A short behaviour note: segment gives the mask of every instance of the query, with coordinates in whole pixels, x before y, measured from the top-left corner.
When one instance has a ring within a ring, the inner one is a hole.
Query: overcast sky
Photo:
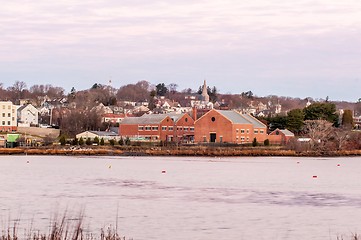
[[[145,0],[59,0],[55,1],[41,0],[14,0],[1,2],[0,15],[0,83],[4,83],[5,87],[10,86],[17,80],[26,82],[28,86],[47,83],[64,87],[68,93],[73,86],[78,90],[90,88],[94,83],[107,84],[111,77],[113,86],[117,88],[128,83],[135,83],[140,80],[147,80],[152,83],[179,84],[178,91],[187,88],[198,89],[205,78],[209,86],[215,86],[223,93],[239,93],[250,90],[258,96],[277,95],[282,96],[324,98],[328,95],[330,100],[340,100],[355,101],[361,97],[361,0],[204,0],[175,0],[171,1]]]

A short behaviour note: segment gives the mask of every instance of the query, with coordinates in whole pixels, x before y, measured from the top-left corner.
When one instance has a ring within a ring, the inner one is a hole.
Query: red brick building
[[[276,129],[270,133],[268,138],[271,144],[285,144],[289,142],[290,140],[291,139],[295,137],[295,135],[290,131],[286,129],[282,130],[278,129]]]
[[[119,135],[124,138],[128,137],[132,140],[159,141],[192,141],[194,136],[194,120],[187,114],[145,114],[140,117],[132,117],[124,118],[120,124],[119,131]]]
[[[248,114],[241,114],[235,111],[227,110],[217,110],[213,109],[208,112],[201,117],[197,120],[196,120],[194,125],[195,129],[194,139],[196,143],[201,142],[213,142],[244,143],[251,143],[255,137],[258,142],[262,142],[268,138],[267,131],[267,126],[252,116]]]

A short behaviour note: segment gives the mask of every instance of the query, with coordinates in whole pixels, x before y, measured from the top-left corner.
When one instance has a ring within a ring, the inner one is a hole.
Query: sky
[[[361,0],[213,0],[81,0],[59,0],[55,1],[41,0],[14,0],[0,2],[0,82],[6,87],[10,86],[16,81],[24,81],[29,87],[35,84],[50,84],[63,87],[68,93],[73,86],[76,90],[88,89],[95,83],[108,84],[110,78],[115,88],[142,80],[146,80],[152,83],[178,84],[178,90],[189,88],[196,90],[206,78],[208,86],[214,86],[222,93],[231,93],[235,94],[251,90],[257,96],[277,95],[303,98],[308,97],[334,100],[357,101],[361,96]]]

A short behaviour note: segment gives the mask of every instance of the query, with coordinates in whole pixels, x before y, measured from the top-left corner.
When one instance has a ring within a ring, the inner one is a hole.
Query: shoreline
[[[177,156],[220,157],[253,156],[303,157],[331,157],[354,156],[361,156],[361,150],[346,150],[323,152],[306,151],[302,152],[297,152],[293,150],[289,150],[280,148],[263,148],[259,147],[253,148],[211,147],[213,146],[180,147],[141,147],[137,146],[133,147],[129,146],[125,147],[95,146],[79,147],[77,148],[65,146],[63,147],[57,146],[55,147],[49,147],[27,148],[22,147],[14,148],[0,148],[0,155],[81,155],[121,156]]]

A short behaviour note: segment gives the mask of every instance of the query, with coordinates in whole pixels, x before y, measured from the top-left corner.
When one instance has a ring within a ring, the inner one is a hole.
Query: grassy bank
[[[91,146],[83,147],[61,146],[42,147],[34,148],[0,148],[0,154],[7,155],[15,154],[20,155],[24,154],[29,155],[107,155],[130,156],[204,156],[213,157],[236,156],[282,156],[301,157],[338,156],[361,156],[361,150],[345,150],[321,152],[309,151],[297,152],[293,150],[289,150],[278,147],[242,147],[200,146],[197,145],[193,146],[163,147],[153,146]]]

